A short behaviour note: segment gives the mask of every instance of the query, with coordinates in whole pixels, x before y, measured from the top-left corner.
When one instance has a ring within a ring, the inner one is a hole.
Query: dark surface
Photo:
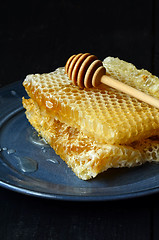
[[[122,59],[133,63],[139,68],[144,68],[159,76],[159,19],[158,15],[159,7],[159,2],[154,0],[114,1],[105,2],[95,1],[59,1],[32,2],[32,3],[22,1],[17,5],[7,2],[1,3],[0,26],[0,59],[1,63],[0,72],[0,87],[16,81],[23,80],[27,74],[49,72],[60,66],[64,66],[68,57],[75,53],[84,52],[90,52],[97,55],[101,60],[107,56],[117,56]],[[159,239],[159,209],[158,205],[159,199],[159,194],[129,200],[87,203],[50,200],[27,196],[4,189],[0,187],[0,239],[43,239],[74,239],[83,240],[89,239],[93,240],[100,239],[124,240],[131,239],[139,240]]]

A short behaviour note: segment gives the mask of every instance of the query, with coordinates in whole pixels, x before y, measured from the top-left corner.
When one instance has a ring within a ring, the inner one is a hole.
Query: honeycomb
[[[154,135],[158,135],[159,131],[159,110],[149,105],[116,90],[101,84],[99,88],[81,89],[71,83],[71,81],[67,76],[63,67],[51,73],[28,75],[23,84],[28,94],[40,108],[41,113],[46,114],[59,120],[59,121],[79,130],[85,135],[102,144],[104,143],[115,144],[127,144],[147,138]],[[109,75],[118,79],[145,92],[158,97],[159,79],[145,70],[138,70],[131,64],[115,58],[109,57],[103,61]]]
[[[141,152],[144,159],[146,159],[146,161],[151,162],[159,162],[159,136],[157,136],[147,139],[144,140],[136,143],[132,145],[136,148]]]
[[[129,146],[125,145],[119,145],[103,144],[99,143],[88,137],[81,132],[76,128],[71,127],[64,123],[62,123],[58,120],[52,117],[46,112],[42,114],[37,104],[31,99],[23,99],[23,105],[26,109],[26,115],[31,124],[38,132],[50,145],[55,151],[61,157],[80,179],[85,180],[95,177],[100,173],[107,170],[108,168],[131,167],[140,165],[147,161],[151,162],[152,161],[159,162],[159,139],[147,139],[141,142],[135,142]]]
[[[104,59],[103,64],[106,68],[108,76],[109,75],[116,79],[117,79],[137,89],[144,92],[157,98],[159,98],[159,81],[158,77],[155,76],[151,74],[151,73],[144,69],[139,70],[132,64],[125,61],[121,60],[118,58],[110,57],[108,57]]]

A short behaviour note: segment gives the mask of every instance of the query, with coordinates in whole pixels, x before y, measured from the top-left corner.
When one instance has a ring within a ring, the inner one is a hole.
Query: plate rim
[[[30,190],[25,188],[19,187],[15,185],[9,184],[4,181],[1,181],[0,179],[0,186],[8,190],[19,193],[29,196],[47,199],[64,201],[81,202],[91,202],[108,201],[127,200],[137,198],[145,197],[159,192],[159,187],[155,187],[147,190],[135,192],[131,193],[114,195],[92,196],[87,196],[69,195],[56,194],[48,193],[44,193],[37,191]]]

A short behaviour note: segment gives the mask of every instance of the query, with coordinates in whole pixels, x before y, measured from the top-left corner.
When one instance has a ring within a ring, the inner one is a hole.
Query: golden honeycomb
[[[158,134],[159,130],[159,110],[149,105],[116,90],[101,84],[99,88],[81,89],[73,85],[71,81],[67,76],[63,67],[51,73],[28,75],[23,84],[28,94],[36,103],[40,108],[41,112],[47,112],[47,114],[72,127],[76,128],[87,136],[100,143],[119,144],[129,144],[137,140],[141,140]],[[102,61],[109,75],[116,78],[145,92],[158,97],[159,79],[147,71],[145,70],[137,70],[134,65],[115,58],[109,57]]]
[[[151,74],[151,73],[144,69],[139,70],[132,64],[125,61],[121,60],[118,58],[110,57],[108,57],[104,59],[103,64],[106,68],[108,76],[109,75],[116,79],[117,79],[135,88],[153,96],[157,98],[159,98],[159,78],[154,75]]]

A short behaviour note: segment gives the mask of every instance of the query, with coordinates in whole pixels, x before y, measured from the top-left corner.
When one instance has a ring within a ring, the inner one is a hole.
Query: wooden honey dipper
[[[125,93],[136,98],[137,99],[149,104],[154,107],[159,108],[159,100],[136,89],[121,82],[106,75],[106,70],[102,63],[102,61],[98,60],[96,56],[89,53],[84,53],[86,54],[79,53],[81,54],[73,55],[71,56],[66,63],[65,67],[65,71],[70,79],[71,79],[74,85],[78,85],[80,88],[84,88],[84,87],[88,88],[95,87],[102,83],[107,85],[115,89]]]

